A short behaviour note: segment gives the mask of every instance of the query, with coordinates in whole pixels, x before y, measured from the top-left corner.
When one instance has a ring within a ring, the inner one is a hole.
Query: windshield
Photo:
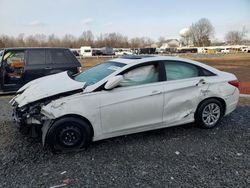
[[[97,65],[96,66],[85,71],[77,75],[72,79],[76,80],[74,81],[85,82],[85,86],[89,86],[94,84],[98,82],[108,76],[122,67],[126,65],[125,64],[111,61],[107,61],[107,62]]]

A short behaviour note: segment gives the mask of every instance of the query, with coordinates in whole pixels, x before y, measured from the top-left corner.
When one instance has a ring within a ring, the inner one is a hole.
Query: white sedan
[[[42,136],[43,144],[50,147],[54,151],[61,151],[79,149],[87,146],[90,142],[117,136],[179,125],[194,122],[198,125],[204,128],[213,128],[219,123],[223,116],[227,115],[233,111],[237,105],[239,97],[238,82],[236,77],[232,74],[220,71],[204,64],[191,60],[172,57],[160,56],[127,56],[110,60],[76,75],[70,75],[66,72],[61,73],[41,78],[33,81],[22,87],[11,101],[14,118],[19,125],[21,130],[25,129],[34,135],[34,133]]]

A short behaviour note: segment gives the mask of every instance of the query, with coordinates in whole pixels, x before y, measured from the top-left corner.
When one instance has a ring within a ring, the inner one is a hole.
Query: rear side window
[[[201,68],[201,72],[202,76],[215,76],[215,74],[205,69]]]
[[[68,51],[64,50],[49,50],[51,61],[52,63],[59,64],[63,64],[72,62],[70,60],[70,59],[66,53]]]
[[[197,67],[193,65],[187,63],[179,62],[166,62],[165,64],[166,76],[167,80],[177,80],[190,78],[194,77],[198,77],[199,75],[199,71]]]
[[[33,50],[29,50],[28,53],[29,58],[28,59],[28,64],[45,64],[45,50],[43,49],[35,49]]]

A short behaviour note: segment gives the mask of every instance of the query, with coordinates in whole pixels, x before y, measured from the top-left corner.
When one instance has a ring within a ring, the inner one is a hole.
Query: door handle
[[[163,92],[156,90],[152,91],[152,92],[150,96],[157,95],[161,94]]]
[[[46,67],[43,69],[47,70],[51,70],[53,68],[49,67]]]
[[[198,83],[195,85],[198,86],[206,84],[206,81],[204,79],[200,79]]]

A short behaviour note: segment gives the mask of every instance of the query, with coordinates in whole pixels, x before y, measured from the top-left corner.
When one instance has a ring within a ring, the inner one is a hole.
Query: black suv
[[[28,82],[37,78],[57,73],[64,71],[69,71],[73,74],[78,73],[80,69],[81,65],[76,58],[69,49],[63,48],[8,48],[0,51],[0,93],[13,92],[18,90],[22,86]]]

